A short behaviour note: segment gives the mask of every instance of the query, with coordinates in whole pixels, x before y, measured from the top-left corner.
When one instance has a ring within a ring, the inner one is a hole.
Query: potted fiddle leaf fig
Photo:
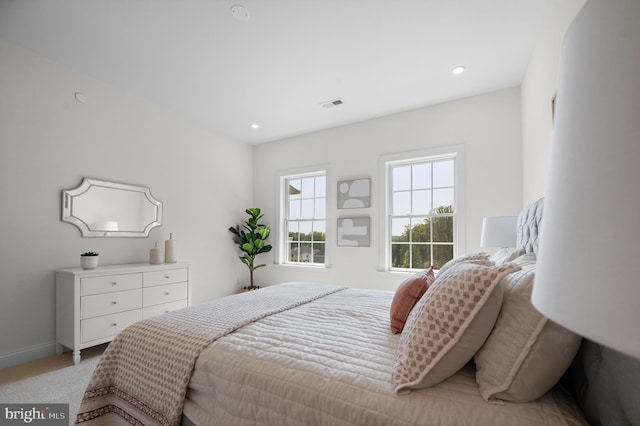
[[[254,264],[255,258],[258,254],[269,252],[273,247],[265,242],[270,234],[270,228],[266,225],[260,224],[259,221],[263,216],[260,208],[249,208],[244,211],[250,216],[241,226],[230,227],[229,230],[234,236],[234,241],[239,247],[243,254],[239,258],[248,267],[250,276],[250,285],[247,287],[242,287],[244,291],[256,289],[260,287],[254,285],[253,274],[254,270],[266,266],[266,264]]]

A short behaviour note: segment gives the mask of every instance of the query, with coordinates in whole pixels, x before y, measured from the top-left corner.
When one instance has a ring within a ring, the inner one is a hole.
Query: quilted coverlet
[[[567,394],[557,389],[530,403],[489,404],[480,397],[473,364],[467,366],[447,380],[432,388],[416,390],[407,395],[396,395],[391,381],[400,337],[389,328],[389,310],[393,294],[387,291],[349,288],[294,308],[261,319],[218,339],[202,351],[196,362],[188,388],[183,410],[187,425],[210,426],[436,426],[469,425],[566,426],[586,425]]]
[[[96,424],[175,425],[179,424],[186,391],[195,362],[201,351],[218,338],[228,334],[247,324],[339,291],[345,288],[328,285],[307,283],[289,283],[268,287],[260,290],[222,298],[138,322],[123,331],[110,343],[95,370],[86,391],[75,424]]]

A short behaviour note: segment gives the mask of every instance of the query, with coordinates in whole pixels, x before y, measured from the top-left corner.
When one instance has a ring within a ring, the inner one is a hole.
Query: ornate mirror
[[[148,187],[139,186],[85,178],[77,188],[62,191],[62,221],[70,223],[78,227],[83,237],[148,237],[149,232],[155,227],[162,225],[162,202],[153,197]]]

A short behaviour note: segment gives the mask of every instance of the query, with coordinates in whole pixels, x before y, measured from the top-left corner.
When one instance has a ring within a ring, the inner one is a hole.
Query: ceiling
[[[246,143],[257,144],[519,85],[534,47],[547,2],[542,0],[111,0],[0,0],[0,37],[95,78],[195,119],[220,133]],[[344,104],[327,108],[321,104],[340,98]],[[462,75],[452,75],[452,69],[462,64],[467,69]],[[234,4],[246,8],[232,14]],[[90,103],[92,93],[85,93]]]

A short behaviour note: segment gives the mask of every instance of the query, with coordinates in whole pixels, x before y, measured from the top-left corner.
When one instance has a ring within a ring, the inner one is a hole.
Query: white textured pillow
[[[481,253],[472,253],[460,256],[452,259],[445,263],[439,270],[439,274],[441,274],[451,267],[458,264],[463,263],[470,263],[487,266],[493,266],[494,262],[490,258],[489,254],[483,252]]]
[[[501,265],[501,264],[510,262],[525,254],[523,249],[519,248],[518,249],[514,248],[502,248],[492,255],[490,259],[497,265]]]
[[[571,363],[580,345],[581,337],[547,319],[534,308],[530,301],[535,272],[536,260],[535,254],[528,254],[518,258],[513,262],[521,266],[521,270],[502,278],[501,285],[505,290],[502,308],[493,330],[487,340],[474,358],[476,366],[476,377],[482,397],[487,401],[499,399],[516,402],[526,402],[534,400],[541,396],[556,384]]]
[[[519,270],[519,266],[510,263],[497,267],[492,267],[468,263],[459,263],[452,266],[438,276],[433,284],[415,306],[409,315],[399,341],[398,352],[392,376],[392,380],[395,392],[399,394],[415,389],[433,386],[448,378],[465,365],[474,355],[489,335],[500,309],[503,291],[498,282],[504,275]]]

